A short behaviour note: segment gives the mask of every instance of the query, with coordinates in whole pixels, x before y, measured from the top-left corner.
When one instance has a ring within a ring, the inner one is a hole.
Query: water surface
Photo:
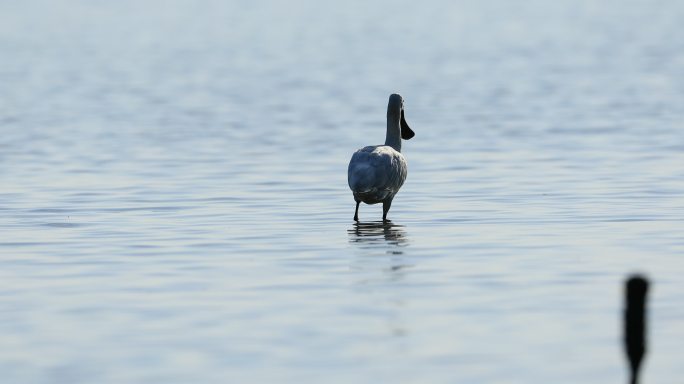
[[[640,270],[651,277],[650,347],[643,374],[644,382],[674,382],[683,376],[680,340],[684,339],[684,261],[684,78],[683,6],[678,2],[500,1],[336,3],[263,1],[258,3],[169,1],[98,3],[73,0],[56,5],[46,1],[0,3],[0,357],[4,383],[224,383],[228,382],[423,383],[611,383],[627,381],[620,341],[621,284],[628,273]],[[408,179],[388,214],[393,223],[381,224],[381,206],[360,206],[361,224],[353,223],[354,203],[346,184],[346,165],[354,149],[383,142],[387,96],[399,91],[406,99],[406,117],[417,136],[402,147],[410,165]]]

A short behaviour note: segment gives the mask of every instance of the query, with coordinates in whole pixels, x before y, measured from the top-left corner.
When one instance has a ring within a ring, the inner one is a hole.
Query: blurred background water
[[[620,343],[623,278],[637,270],[652,277],[649,351],[642,376],[647,383],[674,383],[684,377],[680,346],[684,335],[684,76],[683,3],[676,1],[342,1],[15,1],[0,1],[0,368],[3,383],[302,383],[620,383],[628,377]],[[384,142],[387,97],[397,91],[406,99],[406,117],[417,136],[402,147],[409,164],[409,177],[390,210],[391,225],[380,225],[381,207],[361,205],[359,226],[352,222],[354,202],[346,184],[346,165],[355,148]]]

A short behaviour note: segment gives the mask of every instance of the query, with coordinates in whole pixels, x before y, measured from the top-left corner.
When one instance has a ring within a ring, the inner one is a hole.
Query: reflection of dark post
[[[633,276],[626,282],[626,298],[625,321],[625,345],[631,369],[631,379],[630,383],[637,384],[640,363],[645,353],[645,309],[646,295],[648,287],[648,282],[645,278],[638,276]]]

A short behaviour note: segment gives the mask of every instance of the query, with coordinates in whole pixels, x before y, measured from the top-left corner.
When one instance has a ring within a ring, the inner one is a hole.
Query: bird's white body
[[[376,146],[368,146],[358,150],[352,156],[348,169],[348,182],[356,200],[359,200],[367,204],[376,204],[392,198],[399,190],[406,179],[407,173],[407,161],[401,153],[386,145],[378,145]]]
[[[391,94],[389,101],[387,115],[387,128],[385,145],[367,146],[356,151],[351,158],[348,169],[348,183],[356,202],[356,208],[354,220],[358,221],[358,210],[360,202],[370,204],[383,203],[383,221],[385,221],[393,199],[407,178],[407,161],[401,153],[401,145],[402,139],[407,140],[413,137],[414,133],[409,127],[404,118],[403,99],[399,94]]]

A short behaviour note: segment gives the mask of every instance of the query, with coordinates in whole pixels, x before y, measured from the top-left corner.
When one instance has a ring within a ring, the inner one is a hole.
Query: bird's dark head
[[[404,110],[404,101],[401,95],[395,93],[390,95],[389,99],[387,115],[388,121],[396,119],[400,119],[401,133],[401,138],[405,140],[411,139],[415,134],[408,125],[405,119]]]

